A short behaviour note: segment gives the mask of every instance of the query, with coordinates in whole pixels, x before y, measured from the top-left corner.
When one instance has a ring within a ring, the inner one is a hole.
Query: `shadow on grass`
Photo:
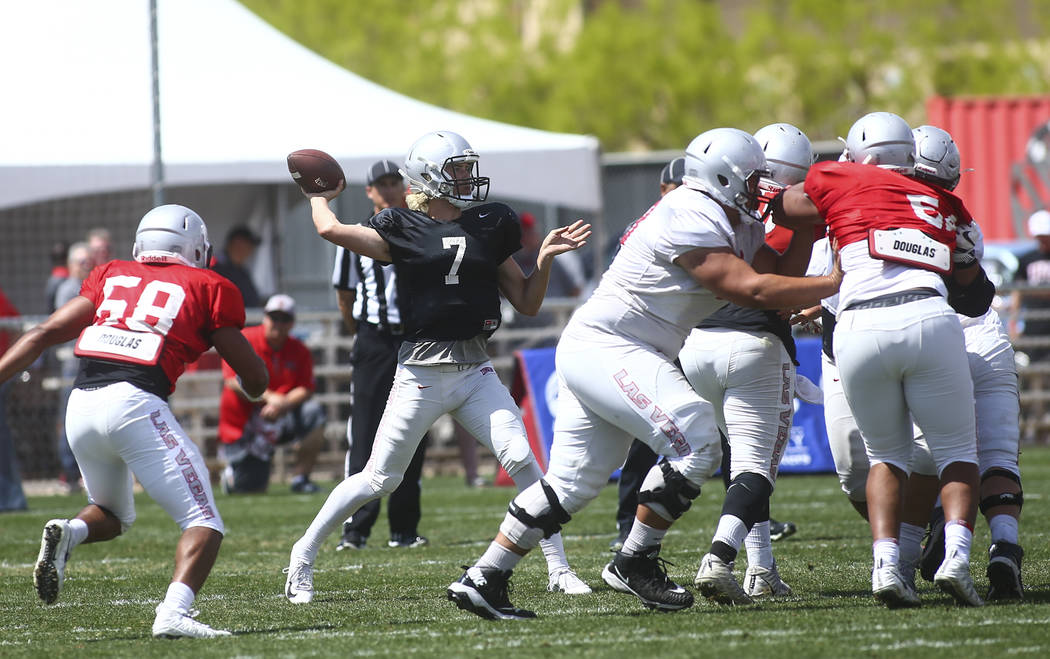
[[[233,636],[245,636],[292,632],[328,631],[338,629],[337,625],[329,623],[324,624],[295,626],[287,626],[263,628],[249,630],[235,631],[231,632]]]

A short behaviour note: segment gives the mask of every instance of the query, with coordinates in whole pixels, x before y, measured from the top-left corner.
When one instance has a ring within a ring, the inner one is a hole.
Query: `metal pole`
[[[164,183],[164,169],[162,156],[161,135],[160,102],[158,45],[157,14],[157,0],[150,0],[150,33],[151,55],[153,128],[153,159],[151,175],[151,183],[153,194],[153,207],[163,205],[165,196]]]

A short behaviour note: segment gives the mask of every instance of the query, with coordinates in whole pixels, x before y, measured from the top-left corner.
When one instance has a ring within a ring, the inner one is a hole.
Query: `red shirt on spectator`
[[[20,314],[16,307],[11,303],[1,289],[0,292],[0,317],[18,317]],[[4,354],[9,347],[12,341],[12,332],[3,329],[0,333],[0,355]]]
[[[314,390],[313,365],[312,356],[308,348],[299,340],[289,336],[280,350],[274,351],[266,341],[262,326],[244,328],[243,334],[266,365],[269,375],[268,391],[285,394],[300,386]],[[219,440],[225,443],[233,443],[241,437],[245,425],[251,416],[253,409],[263,404],[248,401],[228,387],[224,387],[220,403]],[[223,379],[237,376],[232,368],[224,361],[222,365]]]

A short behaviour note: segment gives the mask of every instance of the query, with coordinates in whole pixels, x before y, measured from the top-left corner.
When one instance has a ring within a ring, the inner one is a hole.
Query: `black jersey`
[[[516,213],[503,203],[489,203],[466,209],[455,221],[438,221],[423,213],[401,208],[384,209],[368,222],[389,243],[392,261],[396,267],[398,290],[406,339],[435,341],[468,340],[482,333],[490,334],[499,326],[501,317],[498,278],[498,267],[521,247],[521,228]]]
[[[780,338],[792,361],[797,364],[797,352],[791,329],[790,323],[781,317],[776,311],[747,308],[729,303],[704,319],[697,327],[701,329],[712,328],[724,328],[748,332],[761,331],[770,332]]]

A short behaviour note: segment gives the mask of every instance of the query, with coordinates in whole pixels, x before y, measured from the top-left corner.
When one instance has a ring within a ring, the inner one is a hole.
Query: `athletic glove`
[[[983,256],[983,236],[979,227],[975,221],[967,224],[959,224],[956,228],[956,246],[952,254],[952,260],[955,265],[963,268],[970,267],[978,263]]]

